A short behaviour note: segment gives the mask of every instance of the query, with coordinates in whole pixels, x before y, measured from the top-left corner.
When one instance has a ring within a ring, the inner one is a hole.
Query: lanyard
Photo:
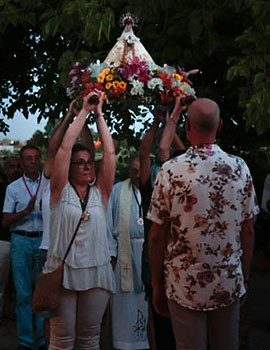
[[[87,192],[85,198],[82,200],[79,195],[78,191],[76,190],[75,186],[74,186],[71,184],[74,190],[78,196],[80,201],[82,212],[82,217],[84,221],[88,220],[89,216],[89,214],[84,210],[86,209],[89,197],[90,185],[88,185]]]
[[[135,199],[139,208],[139,217],[142,218],[143,218],[143,210],[142,206],[139,202],[138,198],[136,194],[136,192],[133,185],[132,184],[132,188]]]
[[[26,182],[24,175],[21,177],[23,177],[23,181],[28,192],[31,198],[36,197],[38,193],[40,187],[41,181],[41,175],[40,177],[37,189],[35,195],[33,196]]]
[[[89,197],[89,193],[90,187],[88,184],[87,192],[85,198],[83,200],[79,197],[82,210],[82,213],[84,213],[88,202]],[[75,190],[77,193],[76,189]]]

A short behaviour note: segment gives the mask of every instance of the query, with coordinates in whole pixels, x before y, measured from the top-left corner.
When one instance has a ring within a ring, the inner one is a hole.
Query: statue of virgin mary
[[[116,43],[110,51],[106,58],[105,58],[104,62],[111,66],[117,67],[121,65],[126,63],[129,59],[133,59],[136,57],[138,57],[140,61],[154,62],[152,58],[147,51],[143,45],[138,37],[134,34],[133,30],[133,26],[137,26],[137,19],[132,14],[128,13],[122,16],[120,20],[120,25],[125,27],[120,37],[118,38]]]

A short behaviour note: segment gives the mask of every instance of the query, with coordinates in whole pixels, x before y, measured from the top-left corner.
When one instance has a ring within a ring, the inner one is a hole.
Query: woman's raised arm
[[[92,104],[89,104],[90,97],[97,94],[96,92],[92,92],[83,98],[83,106],[75,120],[70,125],[67,130],[64,136],[61,144],[56,154],[54,162],[53,170],[51,176],[51,205],[56,204],[59,200],[63,189],[68,181],[70,162],[71,160],[72,148],[84,125],[86,120],[86,118],[90,111],[95,110],[96,106]]]
[[[111,134],[104,118],[104,115],[102,111],[103,97],[103,93],[99,91],[99,103],[96,108],[97,115],[96,122],[100,140],[102,145],[103,151],[103,157],[100,163],[99,170],[97,174],[97,178],[96,185],[101,192],[103,204],[106,209],[108,201],[110,196],[114,182],[115,177],[116,161],[115,149],[113,140]]]

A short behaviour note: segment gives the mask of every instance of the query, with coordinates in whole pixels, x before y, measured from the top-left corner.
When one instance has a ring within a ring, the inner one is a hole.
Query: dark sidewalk
[[[268,256],[264,255],[261,250],[256,250],[254,256],[250,278],[250,284],[248,296],[248,302],[242,310],[241,331],[241,342],[239,350],[270,350],[270,255]],[[14,306],[14,295],[11,290],[7,297],[8,307],[6,307],[6,313],[12,318],[5,318],[3,324],[0,329],[0,350],[15,350],[18,344],[16,336],[16,327],[14,311],[12,309]]]

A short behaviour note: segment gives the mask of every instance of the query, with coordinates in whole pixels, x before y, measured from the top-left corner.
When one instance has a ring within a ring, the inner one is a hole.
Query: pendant
[[[84,221],[88,221],[90,216],[88,212],[84,212],[82,215],[83,222]]]
[[[143,218],[139,218],[137,221],[138,225],[142,226],[144,223]]]

